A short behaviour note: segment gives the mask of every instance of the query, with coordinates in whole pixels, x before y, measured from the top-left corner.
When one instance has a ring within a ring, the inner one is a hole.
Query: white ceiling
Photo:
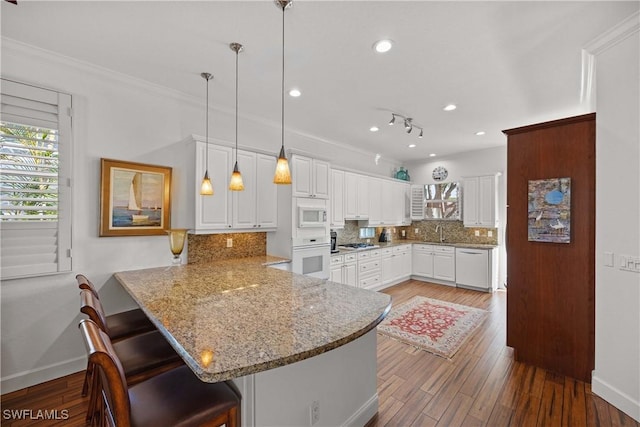
[[[286,12],[286,88],[299,87],[303,94],[297,99],[287,97],[286,126],[292,130],[324,140],[350,145],[400,161],[414,160],[435,153],[439,156],[497,146],[506,143],[500,130],[587,112],[581,101],[581,49],[591,40],[639,9],[639,1],[616,2],[484,1],[465,2],[399,1],[297,1]],[[240,41],[246,48],[240,55],[240,116],[280,124],[281,42],[282,12],[270,1],[72,1],[68,2],[19,0],[17,7],[2,0],[2,36],[85,61],[182,92],[197,99],[204,98],[204,80],[198,75],[205,70],[214,74],[212,104],[223,109],[234,109],[235,56],[227,44]],[[407,135],[401,126],[387,126],[392,111],[414,118],[414,122],[424,128],[424,138],[418,140],[416,131]],[[387,54],[376,54],[372,48],[374,41],[390,37],[396,44]],[[448,102],[459,105],[452,113],[441,110]],[[368,129],[375,124],[381,129],[375,134]],[[474,135],[479,129],[487,133],[483,136]]]

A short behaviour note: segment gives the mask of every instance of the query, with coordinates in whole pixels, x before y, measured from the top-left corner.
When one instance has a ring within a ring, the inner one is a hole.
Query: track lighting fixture
[[[411,133],[415,127],[420,130],[418,137],[423,138],[424,131],[422,127],[414,123],[412,117],[406,117],[400,114],[396,113],[392,113],[392,118],[388,124],[390,125],[394,125],[397,117],[403,119],[404,128],[407,134]]]

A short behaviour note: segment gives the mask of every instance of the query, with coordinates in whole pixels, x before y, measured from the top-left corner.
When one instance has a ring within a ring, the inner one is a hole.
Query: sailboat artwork
[[[534,242],[566,243],[570,243],[570,225],[571,179],[566,177],[540,180],[529,180],[528,185],[528,240]]]
[[[163,188],[162,175],[137,171],[113,169],[113,194],[112,227],[161,227],[162,215],[162,202]]]

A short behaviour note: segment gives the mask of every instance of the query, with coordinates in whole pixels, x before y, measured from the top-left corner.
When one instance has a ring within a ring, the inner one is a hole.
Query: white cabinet
[[[383,186],[383,182],[381,179],[368,177],[369,210],[368,221],[368,226],[373,227],[383,225],[383,208],[384,200],[382,192]]]
[[[358,258],[357,264],[358,270],[358,286],[367,289],[374,289],[380,287],[382,279],[381,274],[381,253],[379,249],[360,252],[357,254]]]
[[[414,244],[412,250],[412,274],[418,276],[429,278],[433,278],[433,260],[434,256],[433,249],[433,245],[421,244]]]
[[[344,204],[344,209],[345,219],[368,219],[369,215],[369,178],[363,175],[347,172],[345,172],[345,184],[344,189],[345,193]]]
[[[382,279],[383,285],[388,286],[395,284],[407,279],[411,276],[411,245],[402,245],[398,246],[394,246],[381,249],[381,257]]]
[[[422,278],[433,279],[435,282],[455,286],[455,248],[451,246],[420,244],[414,244],[412,251],[412,275]]]
[[[343,228],[345,224],[344,203],[345,195],[344,197],[345,174],[343,171],[337,170],[331,170],[331,189],[330,198],[331,202],[330,209],[330,228]]]
[[[402,211],[400,203],[401,198],[399,196],[396,182],[388,180],[382,180],[382,198],[381,202],[382,208],[382,225],[401,225]]]
[[[402,205],[403,208],[402,223],[403,226],[407,225],[411,225],[412,220],[411,217],[411,209],[412,211],[411,203],[411,199],[412,195],[411,190],[411,185],[407,183],[408,184],[400,184],[401,189],[400,190],[403,198]]]
[[[330,263],[330,281],[354,286],[358,286],[357,265],[357,257],[355,253],[348,254],[331,256]]]
[[[294,197],[309,197],[323,199],[329,199],[330,177],[330,166],[328,162],[294,154],[291,158],[292,166],[292,182],[293,188],[292,192]]]
[[[455,248],[447,246],[434,246],[433,271],[433,279],[455,282]]]
[[[456,286],[461,287],[480,290],[488,292],[493,292],[497,287],[498,280],[497,277],[497,258],[494,253],[495,249],[460,248],[456,248]]]
[[[487,176],[467,177],[463,178],[463,218],[465,227],[483,227],[496,228],[498,224],[497,193],[497,175],[489,175]]]
[[[232,148],[197,142],[196,147],[195,187],[190,191],[195,191],[195,232],[213,232],[221,230],[230,230],[232,226],[232,199],[228,187],[228,183],[232,170]],[[214,194],[210,196],[203,196],[199,194],[202,178],[207,168],[213,186]],[[205,166],[206,160],[206,148],[209,153],[209,164]]]
[[[233,150],[229,147],[200,143],[196,143],[195,194],[195,233],[203,234],[224,231],[265,231],[277,229],[277,186],[271,182],[275,160],[275,156],[241,150],[238,151],[238,164],[246,190],[239,192],[227,190],[234,162]],[[211,196],[203,196],[199,194],[200,184],[205,171],[206,149],[209,149],[209,162],[208,169],[215,193]]]

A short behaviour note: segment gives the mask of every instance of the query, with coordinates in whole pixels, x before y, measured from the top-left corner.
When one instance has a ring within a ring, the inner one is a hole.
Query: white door
[[[272,156],[261,154],[257,154],[256,159],[256,188],[257,192],[256,199],[256,219],[258,228],[277,228],[277,197],[278,185],[273,183],[273,174],[275,169],[276,159]]]
[[[232,201],[228,187],[228,183],[232,170],[232,148],[208,144],[209,156],[209,164],[205,166],[206,160],[206,152],[207,144],[198,142],[196,156],[197,165],[196,170],[196,186],[194,190],[196,194],[196,230],[209,230],[230,229],[232,225]],[[213,196],[203,196],[199,194],[200,186],[205,170],[208,170],[214,192]]]
[[[257,228],[256,217],[256,197],[257,193],[256,186],[256,153],[238,150],[237,157],[238,167],[243,179],[244,191],[231,191],[233,199],[233,227],[236,229]],[[230,176],[227,179],[227,184]]]

